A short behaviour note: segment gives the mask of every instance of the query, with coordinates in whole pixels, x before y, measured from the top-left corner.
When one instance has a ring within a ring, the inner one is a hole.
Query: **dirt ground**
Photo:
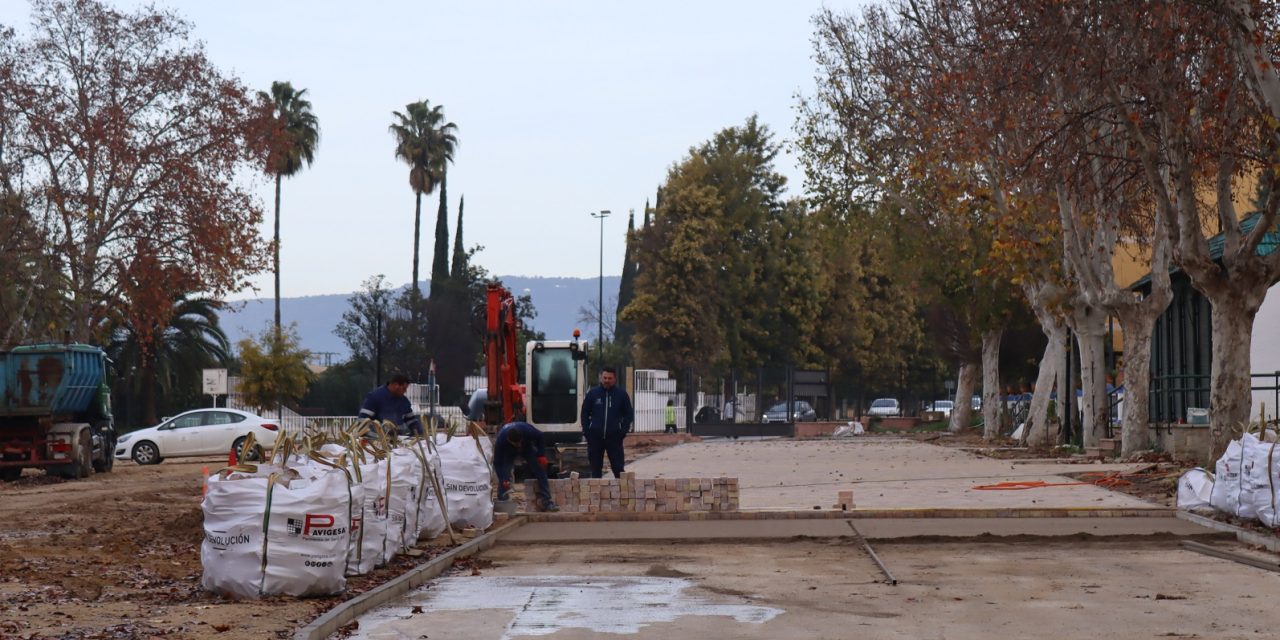
[[[447,547],[423,544],[424,556],[397,556],[393,563],[366,576],[349,578],[347,591],[342,597],[309,599],[277,598],[256,602],[234,602],[206,593],[200,589],[202,525],[201,496],[204,474],[222,468],[225,458],[172,460],[150,467],[118,462],[113,472],[77,481],[65,481],[28,469],[18,482],[0,483],[0,638],[57,638],[61,640],[156,637],[242,639],[281,638],[343,600],[378,585],[445,551]],[[627,450],[630,462],[677,443],[681,439],[641,438]],[[462,564],[457,571],[468,573],[471,565]]]
[[[876,552],[900,582],[892,587],[856,543],[849,539],[798,540],[738,544],[728,553],[722,544],[631,544],[551,545],[534,554],[524,545],[503,545],[482,554],[479,574],[440,579],[361,619],[355,638],[374,640],[429,637],[501,638],[534,635],[561,640],[597,638],[604,633],[623,633],[635,640],[696,637],[841,639],[845,638],[983,640],[994,638],[1272,638],[1280,616],[1268,597],[1280,583],[1278,574],[1182,550],[1171,540],[1080,541],[1032,538],[1024,542],[876,544]]]
[[[443,551],[436,546],[420,557],[397,556],[391,565],[366,576],[348,579],[348,591],[343,597],[307,599],[277,598],[254,602],[233,602],[204,592],[200,589],[202,524],[200,502],[204,469],[217,470],[226,460],[211,459],[187,462],[171,460],[150,468],[119,462],[114,471],[78,481],[62,481],[29,470],[17,483],[0,483],[0,638],[55,638],[68,640],[147,637],[249,639],[289,637],[293,630],[346,598],[377,585]]]

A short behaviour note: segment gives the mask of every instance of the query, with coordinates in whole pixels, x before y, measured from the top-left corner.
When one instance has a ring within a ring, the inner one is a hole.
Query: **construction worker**
[[[423,427],[409,400],[405,395],[409,384],[409,378],[403,374],[395,374],[388,383],[373,390],[367,394],[358,417],[381,421],[389,421],[397,425],[400,435],[423,435]]]
[[[496,436],[493,453],[493,464],[499,483],[498,500],[504,501],[509,499],[515,462],[517,457],[523,457],[538,482],[538,491],[539,505],[542,511],[555,512],[560,510],[551,497],[548,477],[546,471],[548,463],[542,433],[532,425],[526,422],[517,421],[509,423],[501,428]]]
[[[581,424],[588,447],[588,456],[592,478],[603,478],[603,458],[607,451],[611,469],[615,478],[619,478],[624,469],[625,458],[623,446],[626,434],[631,430],[634,418],[634,413],[628,394],[616,385],[616,369],[604,366],[600,377],[601,383],[587,392],[581,408]]]
[[[677,415],[675,406],[673,400],[669,399],[665,408],[665,412],[664,433],[678,433],[677,422]]]

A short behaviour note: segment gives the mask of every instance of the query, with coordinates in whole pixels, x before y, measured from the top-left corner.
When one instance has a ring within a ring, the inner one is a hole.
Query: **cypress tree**
[[[626,236],[626,245],[615,318],[615,341],[622,345],[628,345],[635,329],[628,323],[622,321],[622,312],[634,297],[636,269],[634,245],[636,232],[635,227],[634,210],[631,209]]]
[[[460,198],[459,209],[457,217],[451,269],[450,270],[451,276],[460,286],[466,286],[466,278],[467,258],[463,243],[463,219],[465,200],[465,195]]]
[[[439,188],[439,206],[436,227],[435,241],[431,279],[430,296],[434,297],[442,285],[449,279],[449,239],[447,215],[447,198],[446,175],[442,172]]]

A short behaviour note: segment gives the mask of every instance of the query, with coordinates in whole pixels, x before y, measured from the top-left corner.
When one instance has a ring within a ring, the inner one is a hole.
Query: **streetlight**
[[[603,225],[604,219],[610,215],[611,211],[602,209],[599,213],[590,213],[592,217],[600,220],[600,256],[598,290],[598,308],[597,312],[598,320],[598,372],[602,371],[603,363],[603,252]]]

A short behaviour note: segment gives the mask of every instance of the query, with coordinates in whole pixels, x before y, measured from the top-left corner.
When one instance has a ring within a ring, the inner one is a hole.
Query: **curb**
[[[1120,517],[1175,517],[1175,509],[1164,507],[1109,508],[1085,507],[1060,507],[1056,508],[889,508],[840,510],[778,510],[666,513],[615,512],[611,513],[523,513],[517,514],[530,523],[635,522],[755,520],[846,520],[892,518],[1007,518]]]
[[[1178,510],[1175,517],[1218,531],[1234,533],[1238,542],[1262,547],[1272,552],[1280,552],[1280,539],[1275,536],[1263,534],[1184,511]]]
[[[501,537],[524,524],[524,518],[516,517],[505,524],[484,534],[393,579],[338,605],[312,621],[294,634],[295,640],[323,640],[368,611],[388,603],[437,576],[452,565],[454,561],[465,558],[488,549],[495,545]]]

